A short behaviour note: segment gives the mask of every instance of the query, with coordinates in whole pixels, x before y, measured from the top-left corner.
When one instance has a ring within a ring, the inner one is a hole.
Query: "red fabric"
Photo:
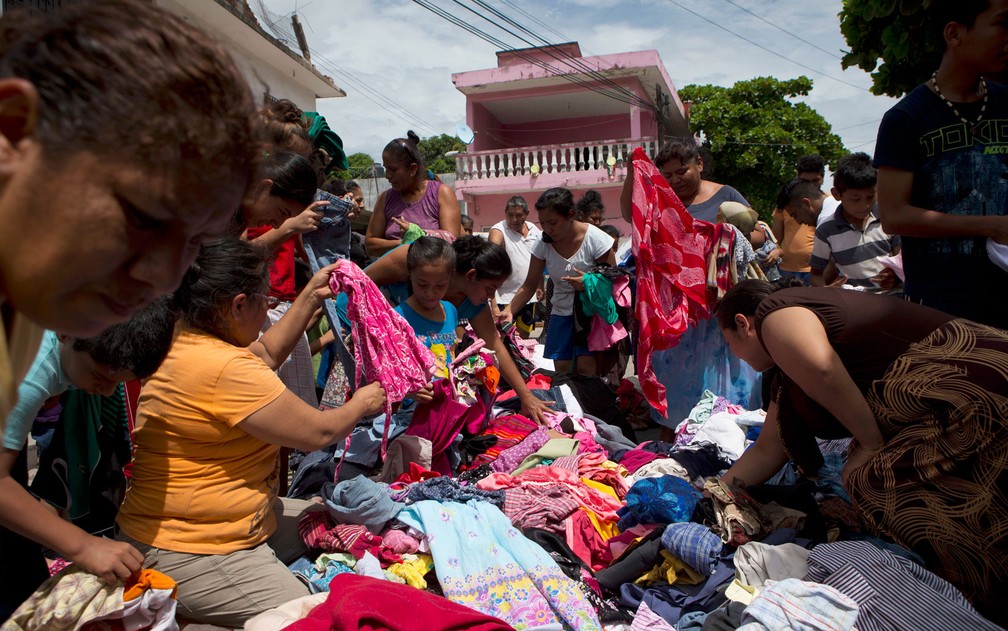
[[[471,422],[479,426],[486,411],[482,402],[478,400],[471,406],[467,406],[453,399],[450,384],[445,378],[433,383],[433,399],[430,403],[417,405],[405,434],[430,439],[432,446],[432,462],[431,469],[443,475],[450,476],[451,470],[446,451],[463,427]]]
[[[613,557],[606,543],[593,525],[585,510],[575,510],[566,523],[566,538],[568,545],[577,556],[595,571],[609,567],[613,561]]]
[[[123,468],[123,474],[128,481],[132,478],[132,472],[133,436],[133,432],[135,428],[136,414],[137,408],[142,382],[138,378],[130,381],[124,382],[126,417],[130,447],[131,460]]]
[[[383,567],[402,562],[402,557],[386,545],[381,537],[371,533],[364,525],[336,524],[327,512],[307,512],[299,522],[298,529],[303,541],[309,548],[318,549],[328,552],[348,552],[357,559],[363,558],[365,552],[369,552],[378,559]]]
[[[630,474],[634,473],[643,466],[660,458],[664,458],[666,456],[640,449],[633,449],[625,453],[619,463],[625,467]]]
[[[275,251],[270,267],[270,295],[280,300],[290,302],[296,299],[297,295],[295,280],[295,259],[296,235],[293,235],[281,243]],[[248,229],[247,236],[250,241],[272,230],[271,226],[266,225]]]
[[[676,346],[689,326],[710,316],[706,283],[706,255],[714,225],[694,219],[641,148],[636,148],[633,155],[634,182],[632,198],[633,250],[636,258],[638,287],[635,313],[639,326],[637,362],[642,390],[652,407],[664,416],[667,412],[666,389],[655,377],[652,361],[652,353]]]
[[[413,483],[442,476],[439,473],[425,469],[415,462],[409,462],[409,469],[397,478],[396,483]]]
[[[442,631],[515,631],[503,621],[425,591],[413,587],[349,573],[334,576],[329,586],[329,596],[326,601],[315,608],[305,618],[285,627],[284,631],[339,631],[348,630],[373,631],[428,631],[435,629]]]

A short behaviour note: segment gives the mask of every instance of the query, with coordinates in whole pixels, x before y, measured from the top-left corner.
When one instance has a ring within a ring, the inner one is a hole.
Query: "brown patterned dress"
[[[799,288],[776,291],[761,303],[756,315],[758,332],[763,318],[777,309],[793,306],[807,307],[821,319],[831,344],[870,405],[886,443],[882,451],[850,477],[847,488],[866,527],[921,555],[929,568],[961,589],[980,611],[1003,626],[1008,620],[1008,445],[1008,333],[895,298],[838,289]],[[827,410],[809,397],[786,375],[778,374],[772,387],[779,404],[779,426],[784,446],[801,471],[816,472],[823,461],[814,438],[839,438],[850,434]]]

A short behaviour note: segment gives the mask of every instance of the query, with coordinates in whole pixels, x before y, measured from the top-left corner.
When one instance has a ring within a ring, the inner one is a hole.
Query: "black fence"
[[[3,11],[5,12],[27,8],[29,11],[41,13],[54,13],[60,10],[61,6],[65,4],[68,5],[76,0],[2,0]]]

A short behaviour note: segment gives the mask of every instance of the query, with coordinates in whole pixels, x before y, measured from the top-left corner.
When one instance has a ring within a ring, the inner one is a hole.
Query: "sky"
[[[847,46],[840,31],[841,0],[503,0],[483,0],[553,43],[578,40],[584,55],[656,49],[677,89],[690,84],[729,85],[761,75],[784,79],[805,75],[814,80],[813,91],[804,100],[827,120],[849,150],[873,153],[878,122],[896,100],[870,94],[871,76],[858,68],[843,70],[839,59]],[[347,92],[347,97],[319,100],[318,109],[341,136],[348,154],[361,151],[378,158],[385,143],[412,128],[422,137],[443,133],[453,134],[457,124],[465,121],[465,98],[451,83],[451,73],[496,67],[495,47],[409,0],[250,0],[254,7],[260,1],[274,14],[283,17],[296,11],[304,27],[315,65]],[[459,5],[474,6],[471,0],[426,0],[517,47],[528,46],[477,17]]]

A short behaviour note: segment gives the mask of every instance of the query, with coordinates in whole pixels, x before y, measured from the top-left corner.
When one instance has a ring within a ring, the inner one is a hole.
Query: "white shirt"
[[[562,257],[551,244],[541,240],[536,243],[533,249],[533,255],[545,261],[547,270],[554,283],[554,289],[552,301],[552,314],[564,316],[573,315],[574,287],[560,278],[571,275],[575,269],[585,272],[612,249],[615,239],[590,223],[580,248],[569,258]]]
[[[840,201],[835,199],[832,195],[825,198],[824,197],[822,209],[817,219],[817,227],[830,218],[834,216],[836,209],[840,206]]]
[[[515,231],[508,227],[506,221],[501,220],[490,229],[498,229],[504,236],[504,246],[512,264],[512,274],[502,285],[495,296],[498,304],[509,304],[526,279],[534,245],[540,240],[541,230],[531,222],[526,221],[527,237]],[[529,302],[536,302],[537,300],[534,295]]]

